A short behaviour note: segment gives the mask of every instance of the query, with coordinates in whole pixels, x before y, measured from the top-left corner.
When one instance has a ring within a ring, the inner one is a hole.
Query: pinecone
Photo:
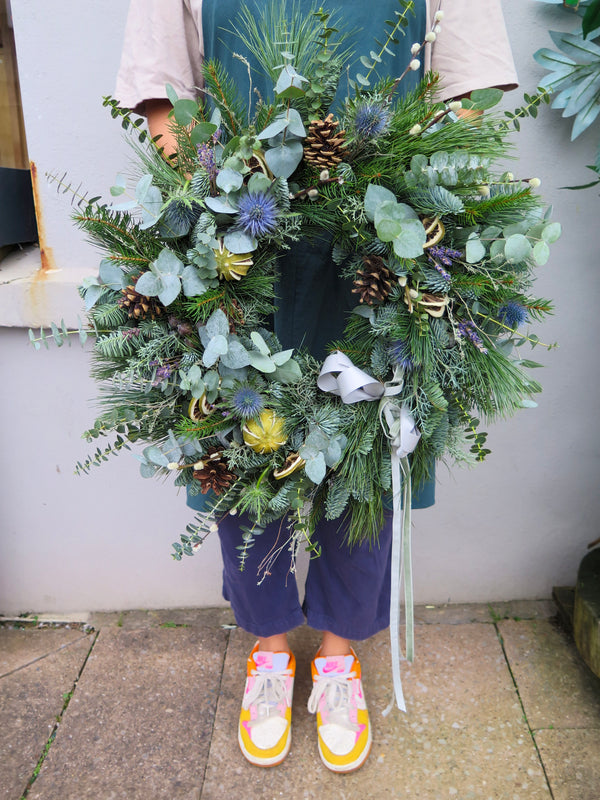
[[[135,290],[135,282],[139,276],[135,276],[132,280],[132,284],[121,290],[122,296],[119,301],[119,307],[127,309],[129,318],[140,320],[150,317],[152,319],[162,314],[163,305],[157,299],[145,296]]]
[[[333,121],[333,114],[329,113],[324,120],[313,120],[309,127],[309,131],[305,140],[304,153],[304,159],[319,169],[332,169],[342,161],[345,144],[345,131],[336,131],[340,121]]]
[[[228,489],[231,484],[237,477],[234,473],[230,472],[226,462],[223,458],[222,451],[217,448],[211,448],[196,466],[202,467],[193,471],[193,478],[200,482],[202,493],[207,493],[211,488],[217,496]]]
[[[352,291],[360,296],[360,302],[370,305],[383,302],[387,297],[391,290],[391,272],[387,267],[382,257],[375,255],[367,255],[363,257],[363,268],[357,270]]]

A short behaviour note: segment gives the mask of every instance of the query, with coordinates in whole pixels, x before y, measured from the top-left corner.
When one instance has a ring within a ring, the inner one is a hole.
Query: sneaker
[[[266,767],[281,763],[289,751],[291,742],[291,707],[296,663],[292,653],[259,651],[257,643],[247,660],[247,676],[238,729],[238,739],[241,750],[246,759],[256,765]]]
[[[330,657],[316,657],[312,663],[313,688],[308,704],[309,713],[317,713],[318,748],[323,763],[333,772],[348,772],[359,768],[368,756],[372,741],[368,713],[362,688],[360,663],[352,650],[350,655]]]

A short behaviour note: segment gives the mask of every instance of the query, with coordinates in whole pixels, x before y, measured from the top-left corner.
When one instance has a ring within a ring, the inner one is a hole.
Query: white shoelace
[[[355,732],[359,730],[359,726],[351,722],[349,717],[352,685],[351,679],[356,677],[355,671],[339,676],[334,675],[326,676],[321,676],[314,682],[313,687],[308,703],[308,713],[317,713],[321,697],[325,697],[328,714],[328,723],[333,723]]]
[[[291,670],[288,669],[280,672],[263,672],[253,671],[254,683],[251,689],[243,696],[242,707],[248,710],[253,703],[257,708],[257,719],[249,723],[250,726],[258,723],[266,717],[273,716],[282,716],[278,706],[284,699],[287,705],[291,705],[291,699],[286,685],[287,677],[291,675]]]

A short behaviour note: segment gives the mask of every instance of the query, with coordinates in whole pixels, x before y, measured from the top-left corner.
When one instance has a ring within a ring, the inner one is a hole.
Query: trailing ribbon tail
[[[380,419],[385,432],[390,440],[391,453],[393,503],[393,526],[390,607],[390,638],[393,684],[393,697],[382,715],[387,716],[392,709],[395,701],[399,710],[407,712],[403,693],[400,672],[400,663],[401,657],[399,643],[400,611],[400,587],[404,583],[404,590],[406,634],[406,659],[411,663],[414,656],[414,609],[411,554],[412,504],[411,468],[408,456],[415,448],[420,438],[420,434],[409,411],[404,407],[399,407],[388,399],[382,401],[380,408]],[[402,510],[400,509],[402,493]]]
[[[393,525],[390,609],[390,636],[394,695],[390,704],[383,713],[387,715],[393,707],[395,701],[399,710],[406,711],[400,675],[400,663],[401,657],[399,643],[400,609],[400,587],[404,584],[405,613],[406,617],[406,659],[412,662],[414,654],[414,621],[411,546],[411,471],[408,456],[417,446],[420,436],[412,416],[406,407],[400,405],[391,398],[402,390],[403,372],[400,368],[395,370],[393,378],[389,383],[383,384],[354,365],[345,354],[337,351],[325,359],[316,384],[321,390],[340,396],[343,403],[350,404],[362,401],[380,401],[379,416],[383,430],[390,443],[391,455],[393,502]]]

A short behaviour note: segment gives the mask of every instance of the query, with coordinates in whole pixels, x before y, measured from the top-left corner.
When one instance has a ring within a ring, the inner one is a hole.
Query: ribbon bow
[[[412,662],[414,651],[414,621],[411,558],[411,474],[408,456],[417,446],[420,436],[412,416],[406,407],[400,406],[391,398],[403,389],[403,369],[397,368],[391,381],[385,384],[377,380],[359,368],[343,353],[337,351],[325,359],[317,381],[319,389],[341,397],[342,402],[348,404],[362,401],[380,400],[379,416],[384,432],[390,443],[391,455],[393,502],[393,526],[390,607],[390,629],[394,698],[383,713],[387,715],[391,710],[395,699],[398,709],[406,711],[400,675],[399,624],[400,586],[404,581],[406,625],[406,659]]]

